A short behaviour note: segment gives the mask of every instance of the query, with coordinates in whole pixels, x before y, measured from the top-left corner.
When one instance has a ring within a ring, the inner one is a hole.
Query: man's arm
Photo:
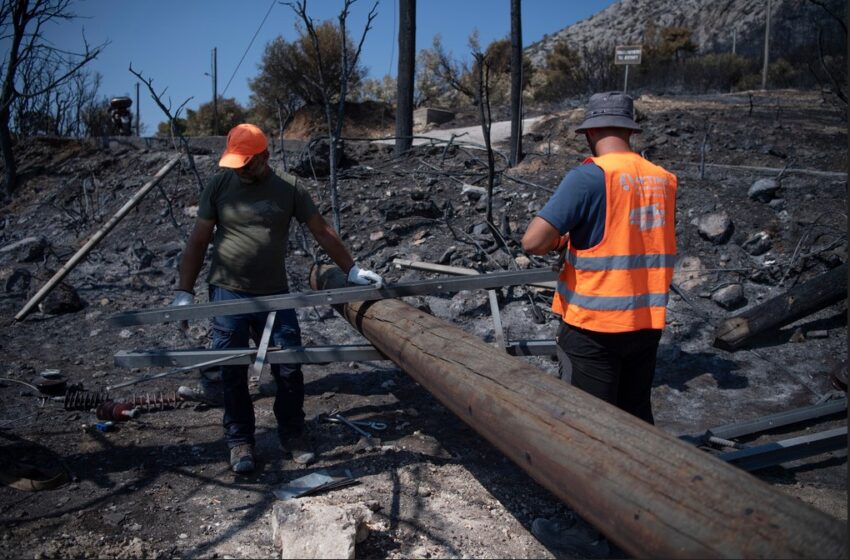
[[[549,252],[562,249],[565,243],[566,236],[561,236],[560,232],[551,224],[543,218],[537,216],[532,219],[522,239],[522,247],[525,252],[537,255],[544,255]]]
[[[335,231],[324,219],[317,211],[305,222],[309,230],[317,242],[334,262],[335,262],[347,275],[354,265],[354,261],[349,252]]]
[[[177,289],[194,294],[194,286],[203,264],[207,247],[212,240],[215,220],[198,218],[188,239],[181,260],[179,268],[179,281]]]

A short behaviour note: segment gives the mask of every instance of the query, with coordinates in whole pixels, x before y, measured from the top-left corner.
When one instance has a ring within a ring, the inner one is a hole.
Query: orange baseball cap
[[[230,130],[227,137],[226,149],[223,153],[219,162],[220,167],[239,169],[248,163],[252,157],[265,151],[268,146],[268,141],[265,135],[260,128],[254,125],[245,123],[237,125]]]

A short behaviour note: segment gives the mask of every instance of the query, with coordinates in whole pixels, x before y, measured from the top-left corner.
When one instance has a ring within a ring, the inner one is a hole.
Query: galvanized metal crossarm
[[[464,290],[497,288],[507,286],[551,281],[556,279],[556,273],[550,269],[540,269],[489,273],[467,277],[449,277],[406,283],[400,283],[377,288],[371,286],[342,288],[305,293],[265,296],[192,305],[126,312],[111,317],[107,322],[113,326],[128,326],[186,320],[194,320],[220,316],[288,309],[318,305],[330,305],[413,296],[431,295],[439,293],[451,293]]]
[[[202,349],[186,350],[175,350],[119,351],[114,354],[114,364],[119,367],[129,368],[191,366],[213,360],[221,360],[220,365],[245,365],[251,363],[254,350],[237,348],[233,349],[207,350]],[[269,348],[266,357],[267,363],[276,364],[322,364],[332,362],[375,361],[388,359],[370,344],[315,346],[281,348]],[[515,340],[508,342],[506,350],[509,354],[517,356],[544,355],[555,355],[555,340]]]

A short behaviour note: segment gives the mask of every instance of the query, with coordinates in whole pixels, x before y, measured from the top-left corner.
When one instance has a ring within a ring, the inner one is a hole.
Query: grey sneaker
[[[299,436],[282,440],[280,445],[286,456],[291,456],[291,458],[296,464],[306,465],[313,461],[316,456],[312,443],[306,433]]]
[[[535,519],[532,524],[531,532],[540,542],[548,548],[557,550],[585,558],[609,558],[610,550],[607,540],[601,535],[588,523],[576,515],[570,514],[567,518],[555,521],[542,518]]]
[[[230,464],[234,472],[242,474],[253,471],[255,467],[253,452],[253,445],[249,444],[241,444],[230,449]]]
[[[180,386],[177,391],[177,395],[182,399],[188,401],[199,402],[214,407],[218,407],[223,406],[223,397],[220,390],[209,389],[200,384],[195,387]]]

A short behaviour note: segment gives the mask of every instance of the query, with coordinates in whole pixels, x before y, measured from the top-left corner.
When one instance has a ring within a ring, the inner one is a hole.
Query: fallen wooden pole
[[[743,346],[755,336],[790,323],[835,303],[847,297],[848,264],[846,263],[838,267],[816,277],[781,294],[726,320],[716,328],[714,346],[728,350],[735,350]]]
[[[336,305],[336,309],[378,349],[493,445],[625,551],[639,557],[714,558],[845,557],[847,525],[795,499],[628,414],[486,344],[474,336],[396,299]],[[345,285],[345,276],[338,268],[320,267],[311,271],[311,288],[325,290]]]
[[[145,195],[159,183],[162,179],[180,160],[180,155],[173,158],[164,165],[153,178],[140,188],[133,197],[124,204],[107,223],[96,232],[48,281],[24,306],[15,316],[15,320],[19,321],[26,317],[33,309],[55,286],[59,284],[76,265],[85,258],[92,249],[143,199]]]

